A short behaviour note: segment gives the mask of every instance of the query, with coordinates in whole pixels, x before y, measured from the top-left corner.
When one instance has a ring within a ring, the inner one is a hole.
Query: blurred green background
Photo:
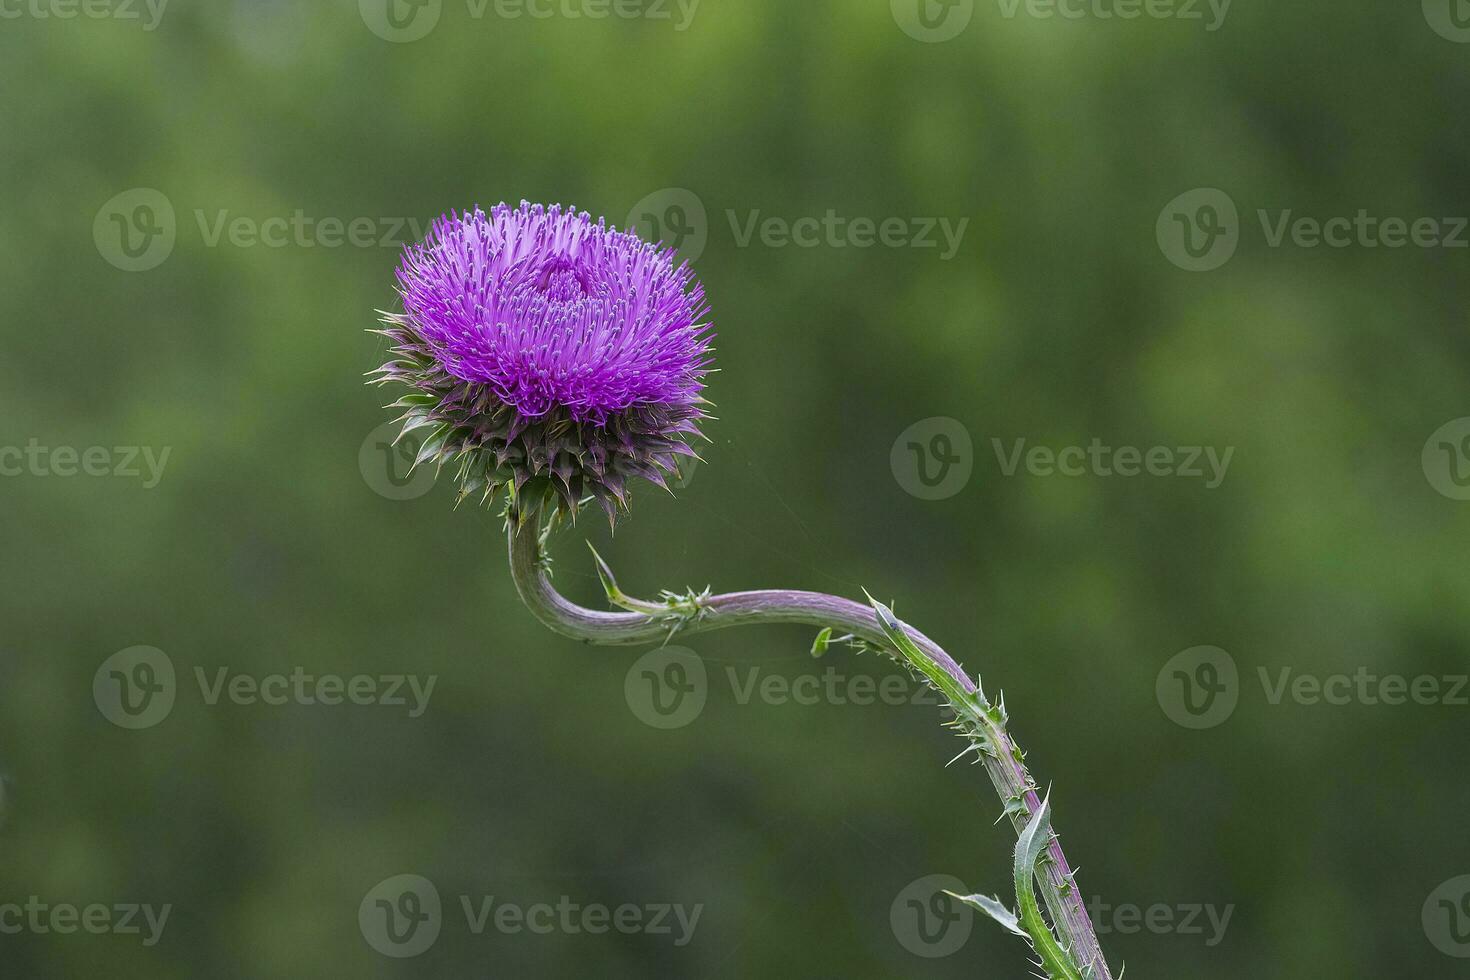
[[[390,307],[400,225],[478,203],[557,200],[680,238],[708,289],[719,335],[710,446],[677,500],[645,487],[613,539],[595,518],[556,541],[558,585],[588,603],[599,595],[581,537],[593,539],[629,589],[785,586],[884,596],[1005,697],[1086,895],[1174,922],[1151,928],[1117,909],[1099,915],[1112,965],[1138,977],[1450,977],[1470,974],[1455,877],[1470,873],[1465,705],[1273,702],[1258,675],[1463,675],[1470,627],[1469,507],[1433,433],[1469,413],[1466,249],[1273,243],[1258,216],[1464,216],[1470,52],[1447,3],[1366,6],[1238,0],[1225,17],[1066,18],[992,2],[713,0],[625,5],[626,16],[517,16],[452,0],[387,19],[382,4],[172,0],[155,23],[144,5],[62,20],[66,0],[6,0],[0,26],[0,447],[107,447],[170,453],[160,477],[66,475],[65,455],[0,476],[0,774],[0,903],[171,905],[163,935],[0,933],[4,977],[1021,977],[1026,951],[996,927],[960,916],[915,939],[905,888],[935,873],[1005,894],[1012,838],[980,768],[942,766],[958,748],[931,707],[743,695],[750,680],[891,675],[888,663],[836,650],[813,662],[810,630],[770,627],[689,637],[708,674],[703,711],[682,728],[653,728],[636,707],[641,650],[585,648],[541,629],[513,596],[496,512],[453,506],[450,486],[395,485],[380,446],[383,394],[361,380],[382,359],[372,311]],[[991,440],[1004,445],[1234,448],[1225,479],[1004,474]],[[260,679],[299,668],[312,675],[437,677],[423,714],[387,705],[208,703],[195,670]],[[702,907],[694,934],[472,931],[459,902]],[[438,941],[414,959],[380,955],[359,925],[359,907],[381,881],[410,872],[434,882],[445,906]],[[1204,644],[1225,649],[1239,668],[1235,712],[1210,728],[1185,728],[1165,708],[1171,657]],[[108,720],[106,660],[138,644],[162,650],[177,671],[172,711],[137,731]],[[942,500],[908,493],[900,433],[931,417],[951,417],[971,439],[970,476]],[[806,248],[744,230],[754,220],[820,218],[903,219],[908,245],[859,248],[843,232]],[[1209,271],[1190,271],[1167,229],[1206,212],[1169,203],[1197,188],[1219,188],[1239,212]],[[921,218],[969,219],[958,249],[910,247]],[[301,212],[313,230],[270,246],[248,234]],[[372,230],[333,248],[332,220]],[[1231,914],[1220,936],[1200,909]]]

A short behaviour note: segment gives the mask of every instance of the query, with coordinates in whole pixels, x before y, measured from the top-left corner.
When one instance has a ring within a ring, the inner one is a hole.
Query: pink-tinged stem
[[[521,599],[538,619],[552,631],[587,643],[603,645],[634,645],[663,642],[671,629],[668,620],[655,614],[655,604],[647,603],[650,613],[596,611],[570,601],[555,589],[546,573],[538,526],[516,528],[513,520],[508,535],[511,572]],[[706,596],[698,599],[699,615],[680,621],[679,633],[687,634],[749,624],[790,623],[841,629],[883,650],[890,646],[871,606],[821,593],[791,590],[758,590]],[[1041,890],[1062,943],[1084,968],[1091,967],[1097,980],[1113,980],[1059,839],[1054,836],[1048,848],[1049,859],[1037,867]],[[1026,812],[1010,807],[1011,822],[1018,834],[1042,802],[1017,746],[1002,725],[987,732],[995,751],[979,755],[1004,806],[1009,800],[1023,799]],[[942,648],[911,626],[901,625],[920,650],[971,694],[977,686]]]

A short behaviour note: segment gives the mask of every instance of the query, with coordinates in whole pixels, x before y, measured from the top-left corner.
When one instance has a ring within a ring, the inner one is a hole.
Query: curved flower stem
[[[672,633],[694,633],[748,624],[787,623],[840,628],[876,648],[891,652],[892,646],[873,607],[827,594],[789,590],[764,590],[689,597],[677,603],[642,602],[619,595],[619,603],[631,611],[607,612],[583,608],[560,594],[550,582],[542,532],[536,525],[519,526],[514,518],[507,523],[511,573],[523,603],[552,631],[584,642],[605,645],[631,645],[666,642]],[[986,708],[977,721],[985,727],[981,735],[989,750],[977,752],[1018,835],[1043,805],[1037,787],[1023,763],[1024,756],[1005,729],[1003,703],[999,711],[992,709],[977,686],[942,648],[907,624],[899,624],[916,647],[962,689]],[[1094,980],[1113,980],[1058,838],[1053,836],[1036,873],[1059,939]],[[599,569],[611,595],[617,587],[599,559]]]

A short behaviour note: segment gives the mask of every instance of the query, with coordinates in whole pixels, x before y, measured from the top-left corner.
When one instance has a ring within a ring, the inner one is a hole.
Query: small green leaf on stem
[[[1015,851],[1014,876],[1021,924],[1029,936],[1042,965],[1051,980],[1083,980],[1082,975],[1068,952],[1059,945],[1042,915],[1034,893],[1033,880],[1037,865],[1042,858],[1052,838],[1049,799],[1044,801],[1019,837]]]
[[[1020,925],[1017,915],[1003,904],[998,898],[977,894],[964,896],[946,890],[945,894],[985,914],[1013,934],[1029,938]]]
[[[597,573],[609,603],[615,606],[626,608],[625,603],[628,597],[620,590],[612,570],[600,555],[589,540],[586,544],[593,556]]]
[[[956,707],[970,704],[972,696],[960,686],[952,676],[921,650],[909,635],[906,628],[896,617],[890,608],[864,591],[873,609],[879,626],[894,649]]]

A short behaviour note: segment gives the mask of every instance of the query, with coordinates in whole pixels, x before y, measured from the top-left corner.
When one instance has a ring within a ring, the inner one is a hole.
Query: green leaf
[[[948,891],[944,893],[983,913],[1009,931],[1016,935],[1029,938],[1025,930],[1021,928],[1017,915],[1001,902],[998,897],[993,897],[977,894],[964,896]]]
[[[626,608],[625,604],[627,597],[618,586],[613,573],[611,569],[589,540],[587,545],[594,559],[596,570],[607,599],[611,605]]]
[[[909,636],[906,629],[889,608],[865,591],[876,617],[878,624],[895,650],[918,671],[957,708],[962,705],[969,706],[973,699],[951,675],[920,649]]]
[[[1082,975],[1069,953],[1061,948],[1042,916],[1033,887],[1033,880],[1037,866],[1052,838],[1049,799],[1044,801],[1020,835],[1015,849],[1014,874],[1020,921],[1051,980],[1083,980]]]
[[[589,540],[587,545],[593,556],[598,576],[610,604],[629,611],[655,616],[667,612],[672,604],[664,604],[652,603],[630,597],[623,592],[618,585],[610,567]]]

